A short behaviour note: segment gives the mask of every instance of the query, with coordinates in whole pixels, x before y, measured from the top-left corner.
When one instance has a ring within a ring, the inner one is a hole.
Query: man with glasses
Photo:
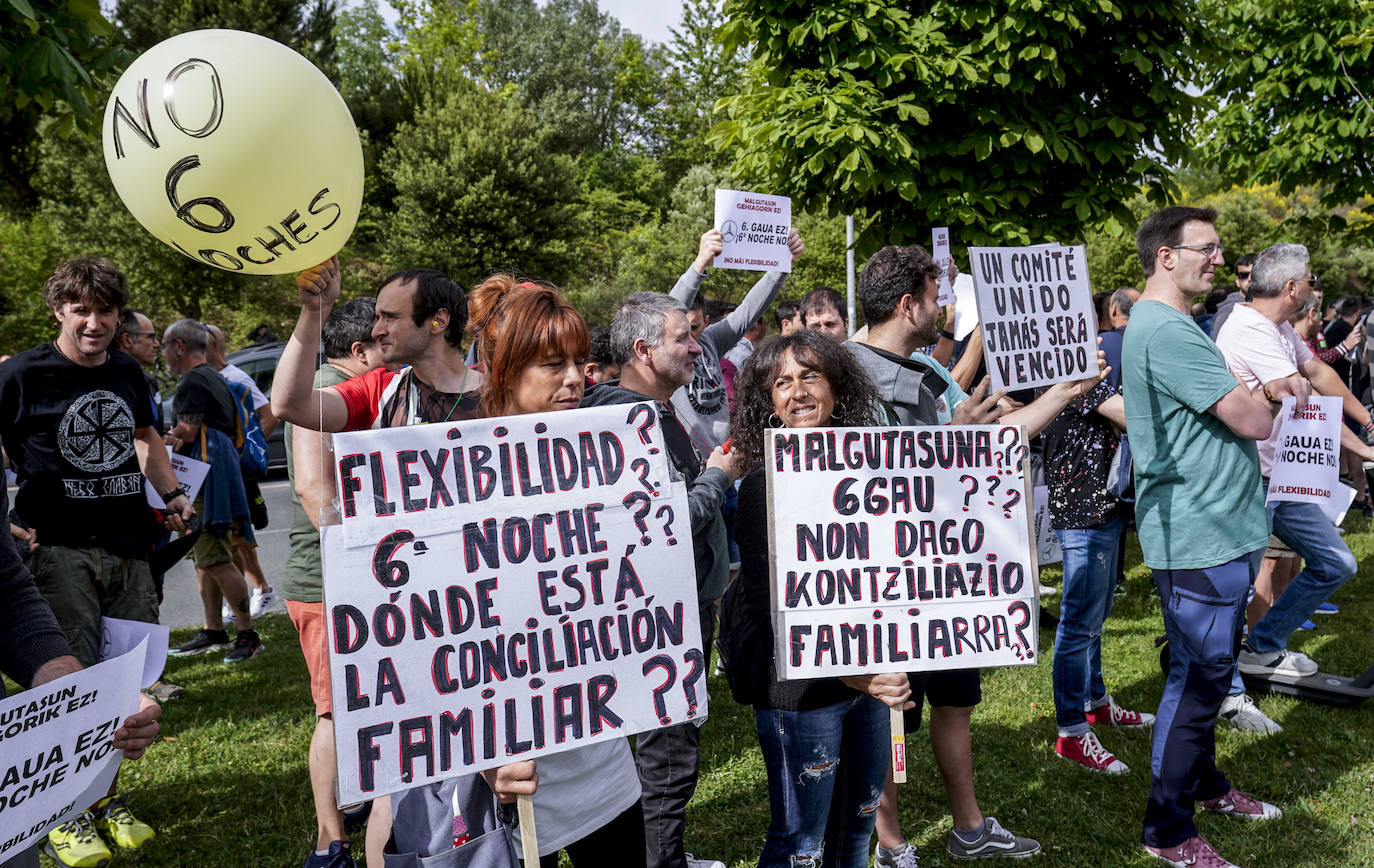
[[[1159,590],[1170,651],[1168,673],[1157,716],[1151,759],[1151,782],[1142,835],[1148,852],[1173,866],[1231,867],[1198,832],[1193,819],[1198,802],[1211,811],[1252,819],[1277,818],[1279,810],[1233,788],[1215,764],[1215,719],[1230,687],[1240,643],[1243,612],[1260,553],[1268,539],[1256,441],[1270,437],[1279,400],[1290,394],[1306,401],[1308,382],[1300,376],[1279,377],[1258,390],[1237,382],[1220,351],[1198,328],[1188,313],[1192,299],[1208,292],[1224,259],[1213,210],[1171,206],[1144,220],[1137,234],[1137,249],[1147,282],[1123,340],[1123,390],[1137,492],[1136,517],[1142,552]]]
[[[144,377],[148,384],[154,419],[154,427],[160,433],[163,427],[161,399],[154,373],[160,341],[150,319],[140,311],[127,308],[120,311],[114,342],[115,347],[133,357],[142,367]]]
[[[1247,387],[1272,393],[1270,382],[1297,377],[1315,394],[1341,397],[1345,414],[1368,431],[1374,431],[1370,413],[1349,390],[1340,376],[1328,365],[1317,359],[1289,322],[1302,307],[1315,284],[1304,245],[1280,243],[1263,251],[1255,262],[1251,304],[1239,305],[1216,340],[1234,375]],[[1357,561],[1318,504],[1275,500],[1266,507],[1274,534],[1306,561],[1306,566],[1285,589],[1256,588],[1261,597],[1282,590],[1271,606],[1254,624],[1238,659],[1242,674],[1304,676],[1316,673],[1319,667],[1308,656],[1285,648],[1288,638],[1330,595],[1356,573]],[[1262,476],[1270,476],[1281,426],[1275,419],[1270,434],[1258,444]],[[1365,460],[1374,460],[1374,448],[1367,445],[1347,426],[1341,425],[1341,445]]]
[[[251,542],[253,534],[237,449],[234,443],[239,418],[231,390],[208,359],[209,330],[203,323],[184,318],[167,327],[161,347],[170,371],[180,377],[173,402],[174,424],[164,440],[180,454],[211,464],[195,506],[203,517],[203,529],[192,550],[203,607],[204,627],[190,641],[168,652],[181,657],[228,650],[223,662],[236,664],[257,654],[263,646],[251,619],[246,581],[233,559],[233,537],[235,533]],[[231,649],[221,610],[221,601],[228,601],[238,628],[236,639]]]
[[[1212,321],[1211,334],[1214,340],[1221,330],[1221,326],[1230,315],[1235,305],[1250,301],[1251,277],[1253,266],[1258,254],[1248,253],[1237,259],[1234,269],[1236,290],[1227,295],[1218,306]]]

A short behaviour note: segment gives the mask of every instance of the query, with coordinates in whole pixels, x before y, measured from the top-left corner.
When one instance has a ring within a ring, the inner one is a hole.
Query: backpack
[[[266,438],[263,432],[258,414],[252,403],[252,394],[250,389],[242,384],[224,380],[233,396],[236,410],[236,429],[234,437],[234,444],[239,454],[241,471],[245,478],[260,478],[266,475],[268,464],[268,454]]]

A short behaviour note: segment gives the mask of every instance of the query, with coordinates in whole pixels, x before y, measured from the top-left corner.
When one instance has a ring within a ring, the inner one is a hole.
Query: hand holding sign
[[[293,273],[330,257],[344,245],[357,221],[362,197],[363,163],[356,127],[341,97],[322,73],[296,52],[266,37],[233,30],[203,30],[177,35],[144,52],[121,76],[106,107],[102,135],[106,165],[118,194],[135,218],[154,235],[187,256],[228,271],[261,274]]]

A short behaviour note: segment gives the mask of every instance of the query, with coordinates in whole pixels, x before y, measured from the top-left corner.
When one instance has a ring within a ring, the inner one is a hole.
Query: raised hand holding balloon
[[[134,217],[152,234],[189,257],[227,271],[257,274],[294,273],[328,259],[344,245],[356,224],[362,199],[363,161],[357,131],[347,107],[328,79],[300,54],[266,37],[234,30],[202,30],[177,35],[154,46],[138,58],[118,80],[107,105],[101,134],[106,164],[117,192]]]

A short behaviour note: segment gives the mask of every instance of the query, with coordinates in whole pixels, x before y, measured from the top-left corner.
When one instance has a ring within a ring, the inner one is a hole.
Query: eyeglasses
[[[1235,274],[1236,278],[1240,280],[1246,280],[1250,279],[1251,275],[1251,271],[1236,271]]]
[[[135,338],[146,338],[151,339],[155,338],[156,333],[151,331],[145,332],[129,331],[128,334]]]
[[[1205,257],[1209,259],[1220,253],[1224,252],[1224,243],[1214,243],[1195,245],[1173,245],[1170,249],[1185,249],[1197,251],[1203,253]]]

